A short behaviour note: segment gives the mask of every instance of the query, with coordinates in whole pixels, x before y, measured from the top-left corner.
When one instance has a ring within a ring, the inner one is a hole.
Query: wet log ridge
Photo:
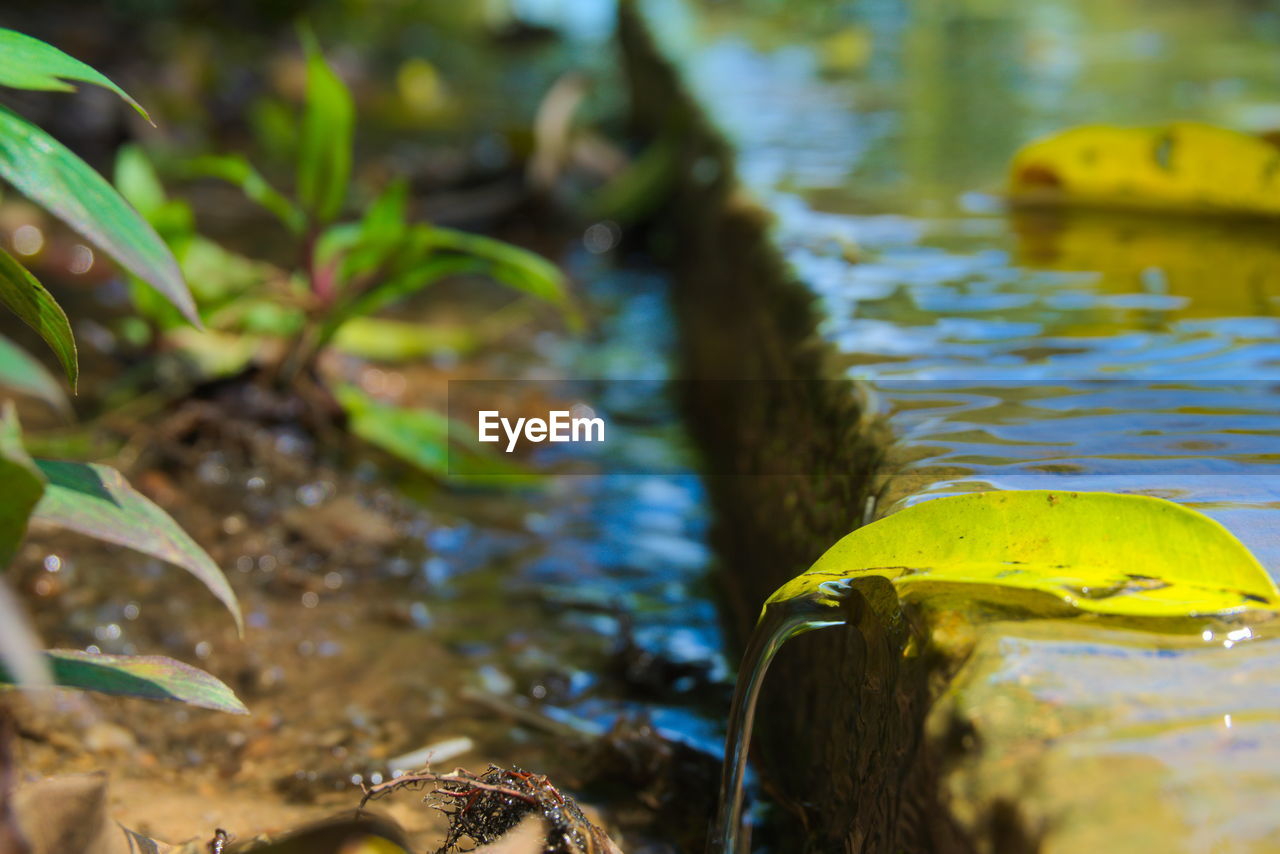
[[[769,217],[735,182],[732,150],[691,97],[639,6],[624,2],[619,23],[636,133],[667,149],[667,203],[653,219],[656,242],[669,248],[677,277],[676,310],[681,326],[684,377],[690,378],[686,403],[693,431],[707,458],[708,482],[715,508],[725,619],[740,645],[754,622],[762,602],[777,586],[807,568],[831,543],[861,523],[882,465],[887,435],[863,410],[854,386],[827,369],[828,350],[816,335],[811,293],[791,276],[769,236]],[[783,649],[767,679],[753,751],[765,791],[781,808],[770,832],[772,850],[918,852],[971,850],[937,795],[937,751],[925,749],[924,729],[932,689],[942,683],[942,661],[902,630],[866,619],[861,626],[804,635]]]

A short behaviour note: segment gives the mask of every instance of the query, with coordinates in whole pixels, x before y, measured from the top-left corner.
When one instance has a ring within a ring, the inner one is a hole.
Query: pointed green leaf
[[[74,391],[78,377],[78,365],[76,348],[69,322],[63,310],[38,280],[7,252],[0,248],[0,301],[24,322],[40,335],[56,355]]]
[[[132,656],[89,653],[71,650],[49,650],[45,652],[55,685],[115,695],[157,700],[172,700],[203,708],[239,714],[248,714],[248,710],[229,687],[207,672],[165,656]],[[0,671],[0,682],[13,683],[13,679],[7,671]]]
[[[118,544],[161,559],[185,569],[202,581],[231,612],[242,632],[242,618],[236,597],[223,573],[213,561],[168,514],[134,489],[118,471],[102,465],[40,459],[37,464],[48,480],[48,486],[32,517],[41,522],[81,533],[103,541]]]
[[[433,246],[458,252],[491,262],[493,266],[491,270],[492,275],[512,287],[536,297],[560,305],[567,305],[568,293],[564,277],[559,268],[541,256],[500,240],[456,230],[432,226],[420,226],[428,232],[427,242]]]
[[[168,201],[167,195],[154,167],[140,146],[132,143],[121,147],[117,153],[114,170],[114,184],[125,199],[146,219],[154,224],[154,218]]]
[[[776,602],[806,595],[824,596],[823,582],[873,575],[890,579],[903,599],[920,599],[955,594],[974,599],[1014,601],[1019,593],[1045,594],[1081,611],[1137,618],[1218,615],[1251,610],[1280,608],[1280,590],[1249,550],[1219,523],[1187,507],[1153,497],[1105,493],[1030,490],[980,492],[925,501],[868,525],[842,538],[806,572],[780,588],[768,601]]]
[[[302,33],[307,59],[307,90],[298,165],[298,195],[305,208],[321,223],[331,222],[340,212],[346,196],[351,168],[354,125],[354,108],[350,92],[328,64],[309,32]]]
[[[40,399],[61,412],[70,413],[70,406],[59,380],[41,364],[24,350],[6,338],[0,335],[0,386]]]
[[[23,447],[20,425],[12,402],[6,402],[0,413],[0,484],[4,485],[0,492],[0,571],[7,567],[25,533],[29,518],[45,490],[45,477]]]
[[[443,479],[507,486],[524,486],[541,482],[542,478],[527,468],[505,460],[461,439],[469,434],[467,428],[432,410],[404,408],[373,399],[354,386],[344,385],[335,389],[335,396],[348,415],[350,430],[369,443],[411,464],[424,473]],[[451,473],[450,468],[451,452],[466,466],[467,474]],[[451,442],[451,434],[459,440]]]
[[[211,155],[195,158],[186,164],[188,171],[194,175],[219,179],[235,185],[250,199],[271,213],[292,232],[300,234],[305,226],[305,216],[300,209],[268,183],[245,157],[238,155]]]
[[[392,182],[370,203],[361,222],[360,228],[363,236],[367,239],[379,239],[394,240],[400,236],[407,225],[408,201],[408,182],[401,177]]]
[[[9,110],[0,107],[0,175],[31,199],[46,208],[115,259],[121,266],[146,281],[172,302],[195,325],[200,325],[193,300],[170,250],[147,222],[99,175],[73,153],[42,130]]]
[[[151,121],[146,111],[126,92],[105,76],[88,65],[40,40],[9,29],[0,29],[0,85],[31,90],[54,91],[73,91],[75,87],[65,81],[72,80],[91,83],[109,89],[128,103],[145,119]]]
[[[336,397],[348,415],[352,432],[374,445],[412,464],[423,472],[442,477],[448,475],[448,439],[449,423],[446,416],[427,410],[409,410],[375,400],[353,386],[345,385],[336,389]]]

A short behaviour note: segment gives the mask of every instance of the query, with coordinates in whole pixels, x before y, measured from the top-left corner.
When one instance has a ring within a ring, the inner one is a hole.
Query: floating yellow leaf
[[[925,501],[859,529],[837,542],[809,570],[780,588],[768,601],[779,602],[823,592],[823,582],[866,576],[889,578],[901,597],[909,600],[956,593],[975,599],[1009,601],[1012,593],[1044,593],[1083,611],[1136,618],[1220,615],[1280,607],[1280,591],[1248,549],[1216,521],[1183,506],[1157,498],[1106,493],[1029,490],[974,493]]]
[[[1280,149],[1266,139],[1200,123],[1180,122],[1156,127],[1128,128],[1100,125],[1075,128],[1029,144],[1016,153],[1011,167],[1010,190],[1015,199],[1031,202],[1162,210],[1189,213],[1280,215]]]

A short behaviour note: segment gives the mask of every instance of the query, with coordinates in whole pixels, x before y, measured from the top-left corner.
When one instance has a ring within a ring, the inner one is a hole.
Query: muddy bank
[[[363,784],[388,779],[401,757],[432,751],[439,766],[484,769],[489,762],[548,774],[632,849],[667,851],[697,847],[717,768],[714,733],[728,690],[703,585],[702,501],[696,477],[550,477],[533,488],[498,490],[448,486],[351,440],[328,447],[290,421],[254,418],[251,386],[226,382],[138,419],[108,419],[95,428],[105,443],[125,442],[111,459],[225,566],[247,616],[243,641],[217,604],[182,573],[126,551],[105,554],[91,541],[32,534],[9,578],[26,597],[48,645],[120,653],[166,653],[198,664],[231,684],[252,712],[243,718],[158,703],[67,694],[50,710],[20,710],[17,762],[25,777],[106,770],[113,818],[144,833],[173,842],[225,827],[240,838],[298,825],[356,805]],[[392,386],[407,405],[440,406],[451,377],[557,375],[609,353],[620,359],[637,348],[638,317],[660,303],[665,281],[655,270],[597,260],[555,234],[547,244],[572,268],[597,331],[582,341],[545,322],[531,324],[478,356],[432,364],[386,365],[343,358],[328,366],[373,391]],[[445,834],[439,815],[408,795],[378,803],[404,827],[418,850],[434,850]],[[653,411],[655,402],[618,399],[610,403],[610,418],[625,404]],[[644,357],[653,363],[654,337],[644,335]]]
[[[656,226],[673,251],[683,367],[688,379],[740,381],[689,387],[715,394],[691,394],[685,402],[711,471],[747,474],[709,476],[708,487],[718,518],[714,536],[724,568],[720,578],[730,630],[740,645],[766,597],[869,515],[889,436],[866,412],[854,386],[826,366],[834,354],[816,337],[812,294],[794,279],[769,237],[769,216],[736,185],[732,151],[689,95],[635,5],[623,4],[620,25],[637,132],[670,146],[670,196]],[[965,850],[937,798],[933,759],[921,741],[936,664],[928,654],[903,655],[912,631],[868,620],[855,628],[809,634],[783,648],[764,688],[755,752],[763,790],[781,809],[770,831],[770,845],[778,850],[853,850],[867,852]],[[787,473],[762,475],[780,455],[787,457]]]

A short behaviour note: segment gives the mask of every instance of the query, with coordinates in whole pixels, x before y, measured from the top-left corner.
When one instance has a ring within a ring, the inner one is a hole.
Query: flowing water
[[[884,482],[880,511],[971,490],[1033,488],[1138,492],[1182,502],[1223,522],[1277,576],[1280,572],[1280,266],[1276,224],[1079,213],[1009,211],[1000,197],[1007,162],[1019,146],[1041,135],[1082,123],[1151,124],[1191,118],[1261,134],[1280,124],[1280,8],[1273,3],[1123,3],[1053,0],[938,3],[838,2],[705,4],[655,0],[644,4],[702,104],[736,147],[741,181],[776,217],[776,240],[821,307],[823,334],[894,430],[897,474]],[[1193,667],[1173,672],[1146,656],[1151,643],[1092,628],[1065,634],[1047,667],[1043,645],[1010,643],[995,646],[990,683],[1016,683],[1042,710],[1093,708],[1095,695],[1121,697],[1137,671],[1159,672],[1162,688],[1142,697],[1150,727],[1121,735],[1100,723],[1061,748],[1033,748],[1054,762],[1075,763],[1074,792],[1031,793],[1011,784],[1013,799],[1042,796],[1064,815],[1111,809],[1102,795],[1089,802],[1082,755],[1106,757],[1114,770],[1139,761],[1159,766],[1179,834],[1197,846],[1268,844],[1274,831],[1241,819],[1238,806],[1280,785],[1275,773],[1223,774],[1235,751],[1260,750],[1280,734],[1271,684],[1237,679],[1243,655],[1280,664],[1280,643],[1241,644],[1207,629]],[[1199,691],[1212,692],[1223,708],[1204,716],[1187,699]],[[1084,733],[1068,716],[1054,725]],[[1115,659],[1135,665],[1121,678]]]
[[[860,600],[850,579],[837,579],[820,584],[821,593],[804,595],[766,605],[760,620],[751,633],[745,650],[726,725],[725,752],[716,814],[708,839],[708,854],[736,854],[744,848],[743,817],[748,750],[753,732],[756,706],[769,667],[776,653],[788,640],[809,631],[856,622]]]
[[[757,700],[770,664],[775,654],[787,640],[807,631],[844,622],[838,608],[825,607],[813,600],[803,598],[769,606],[748,640],[728,717],[724,760],[717,811],[708,842],[708,852],[730,854],[739,850],[747,764],[747,753],[753,730]]]
[[[787,30],[762,3],[757,14],[684,16],[688,73],[704,103],[738,146],[742,179],[778,217],[778,236],[794,269],[821,301],[825,335],[845,357],[848,375],[865,381],[899,437],[907,472],[926,476],[889,486],[891,498],[913,501],[971,489],[1044,487],[1141,491],[1188,503],[1227,523],[1271,567],[1280,567],[1277,507],[1280,397],[1280,267],[1273,225],[1116,216],[1006,213],[998,196],[1006,163],[1020,143],[1081,122],[1143,123],[1191,118],[1264,132],[1280,120],[1280,89],[1275,85],[1280,14],[1267,4],[1163,4],[1159,16],[1144,7],[1043,1],[912,6],[892,3],[798,3]]]

